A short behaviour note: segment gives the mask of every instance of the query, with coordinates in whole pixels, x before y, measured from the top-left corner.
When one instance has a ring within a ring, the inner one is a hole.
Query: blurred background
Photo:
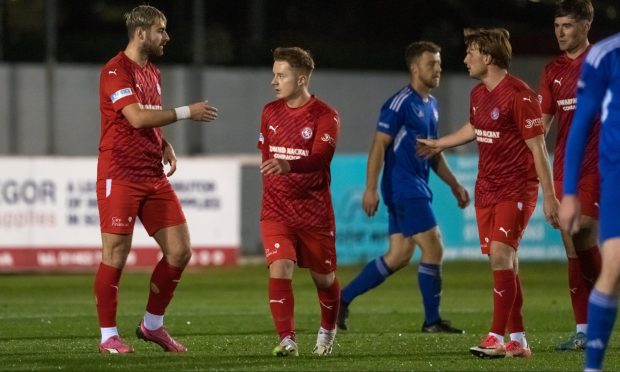
[[[510,31],[513,54],[512,72],[527,81],[535,91],[542,68],[558,51],[553,29],[554,0],[389,0],[295,1],[273,0],[178,0],[147,2],[167,14],[170,38],[164,56],[154,62],[161,68],[164,107],[174,107],[206,98],[221,111],[217,122],[205,126],[187,121],[167,127],[164,132],[180,157],[207,163],[214,159],[234,161],[237,186],[228,188],[238,200],[231,240],[221,245],[238,249],[238,257],[262,255],[257,221],[260,205],[260,182],[256,144],[262,106],[274,97],[270,86],[272,51],[277,46],[301,46],[312,51],[317,67],[311,82],[311,91],[340,111],[342,126],[334,168],[343,167],[334,177],[334,195],[337,217],[345,218],[341,231],[348,253],[366,244],[382,253],[385,246],[385,221],[378,217],[369,222],[356,203],[364,181],[365,159],[381,104],[409,81],[404,62],[404,47],[414,40],[432,40],[442,47],[443,73],[440,87],[433,91],[440,104],[440,132],[445,134],[459,127],[467,118],[469,92],[476,82],[469,78],[462,62],[465,53],[462,35],[463,27],[504,27]],[[16,256],[2,256],[2,249],[8,252],[71,246],[63,243],[74,229],[85,228],[98,239],[96,205],[93,201],[94,170],[80,175],[87,186],[80,188],[76,180],[41,178],[41,168],[60,166],[54,173],[76,174],[73,161],[95,162],[99,137],[98,80],[101,66],[126,46],[127,38],[123,14],[144,1],[0,0],[0,170],[0,269],[15,267]],[[449,217],[442,227],[444,235],[454,232],[454,241],[447,235],[449,249],[460,249],[455,258],[474,256],[476,241],[475,222],[470,208],[456,217],[454,203],[448,190],[437,189],[435,201],[439,213]],[[595,16],[589,41],[595,42],[619,30],[620,3],[616,0],[594,0]],[[470,187],[475,179],[475,146],[470,144],[451,152],[450,163]],[[544,252],[532,258],[562,257],[558,237],[540,226],[536,246]],[[52,225],[37,223],[37,208],[63,209]],[[359,262],[377,253],[363,249],[352,258],[342,257],[343,262]],[[200,164],[184,186],[201,181]],[[82,190],[82,196],[65,197],[59,190]],[[70,205],[86,209],[80,217],[65,210]],[[46,235],[62,231],[57,243],[49,244]],[[355,185],[342,186],[338,177],[346,173],[346,182],[357,180]],[[227,196],[206,196],[204,200],[226,200]],[[45,181],[53,182],[53,192],[40,185]],[[216,226],[207,241],[220,233]],[[229,221],[215,214],[214,221]],[[210,204],[208,213],[219,211]],[[90,244],[74,243],[76,249]],[[553,147],[553,132],[548,142]],[[31,165],[40,160],[46,165]]]

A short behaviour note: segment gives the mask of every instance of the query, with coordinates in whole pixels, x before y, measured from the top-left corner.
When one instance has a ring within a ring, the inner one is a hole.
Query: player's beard
[[[149,57],[147,58],[159,57],[163,55],[163,46],[154,42],[148,38],[147,38],[145,43],[143,45],[142,49],[143,53],[147,55]]]

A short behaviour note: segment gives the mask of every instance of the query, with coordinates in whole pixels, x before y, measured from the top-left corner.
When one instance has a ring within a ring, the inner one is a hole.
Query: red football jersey
[[[105,65],[101,71],[100,78],[100,91],[101,133],[99,147],[98,172],[97,179],[115,179],[136,182],[151,182],[164,178],[164,174],[162,162],[162,139],[161,128],[135,129],[123,115],[121,111],[125,106],[135,103],[139,103],[145,108],[155,110],[161,110],[160,71],[149,61],[143,68],[127,57],[124,52],[120,52]]]
[[[330,190],[330,163],[334,153],[339,131],[339,117],[336,111],[323,102],[312,96],[311,100],[300,108],[290,108],[284,100],[273,101],[265,106],[262,113],[258,147],[261,151],[263,161],[272,158],[278,158],[290,161],[292,171],[284,175],[263,176],[263,188],[261,220],[277,221],[292,227],[335,231],[335,226],[333,208]]]
[[[564,163],[566,144],[576,106],[577,84],[583,63],[588,51],[584,51],[579,57],[573,60],[564,53],[546,65],[544,71],[540,86],[540,93],[542,112],[551,115],[555,115],[555,120],[557,124],[557,134],[555,146],[553,170],[554,170],[554,180],[563,181]],[[600,118],[597,118],[589,137],[583,160],[581,174],[584,175],[598,174],[598,144],[600,124]]]
[[[538,181],[532,155],[524,140],[544,134],[540,105],[536,95],[523,81],[508,74],[491,92],[483,84],[479,84],[472,90],[470,98],[470,122],[475,129],[479,152],[479,164],[475,192],[475,206],[488,207],[504,201],[534,202],[538,186]]]

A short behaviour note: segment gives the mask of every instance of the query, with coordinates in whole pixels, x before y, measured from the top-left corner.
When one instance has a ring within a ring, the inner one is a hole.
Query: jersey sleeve
[[[128,71],[119,66],[110,67],[106,66],[102,72],[101,82],[102,86],[102,93],[111,100],[114,110],[118,112],[128,105],[139,102],[139,101],[133,89],[133,81]]]
[[[402,120],[399,120],[400,116],[400,112],[403,110],[396,111],[391,108],[392,104],[393,98],[385,103],[381,109],[379,118],[376,127],[376,131],[384,133],[394,138],[399,131],[402,124]]]
[[[587,141],[596,117],[601,113],[601,109],[605,102],[605,95],[607,91],[608,79],[611,69],[610,63],[610,58],[600,60],[597,67],[594,66],[591,60],[590,55],[596,51],[592,48],[584,63],[580,78],[577,85],[577,106],[569,132],[566,148],[564,176],[564,182],[563,186],[565,194],[572,195],[576,194],[580,169]],[[603,113],[602,121],[605,115]],[[607,109],[603,106],[603,110]]]
[[[556,111],[556,106],[552,94],[551,90],[551,86],[552,82],[549,76],[549,67],[547,66],[543,71],[540,83],[539,90],[539,96],[542,113],[550,115],[554,115]]]
[[[522,136],[526,140],[540,135],[544,135],[545,131],[542,119],[542,114],[540,104],[536,95],[530,91],[521,91],[514,94],[513,111],[514,121]]]
[[[257,148],[261,151],[262,157],[262,162],[266,161],[269,157],[268,148],[269,150],[268,138],[263,134],[267,133],[267,119],[266,108],[264,108],[261,117],[261,121],[258,136]]]
[[[320,116],[318,119],[316,130],[316,134],[314,138],[310,154],[309,156],[294,160],[289,161],[291,168],[291,172],[296,173],[307,173],[317,171],[329,167],[335,151],[339,134],[340,124],[339,115],[333,111]]]

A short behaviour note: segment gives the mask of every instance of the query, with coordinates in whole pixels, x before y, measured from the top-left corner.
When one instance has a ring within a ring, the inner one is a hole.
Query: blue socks
[[[439,321],[440,319],[439,309],[442,289],[441,270],[441,266],[436,264],[429,264],[420,262],[418,268],[418,283],[423,301],[425,313],[425,325],[430,325]]]
[[[593,289],[590,295],[588,310],[588,326],[586,350],[586,361],[585,370],[602,370],[603,359],[616,318],[618,305],[618,297],[610,296]]]
[[[376,287],[383,282],[386,278],[392,274],[392,272],[385,262],[383,257],[381,256],[369,262],[363,269],[342,291],[341,299],[344,303],[349,304],[358,296]]]

